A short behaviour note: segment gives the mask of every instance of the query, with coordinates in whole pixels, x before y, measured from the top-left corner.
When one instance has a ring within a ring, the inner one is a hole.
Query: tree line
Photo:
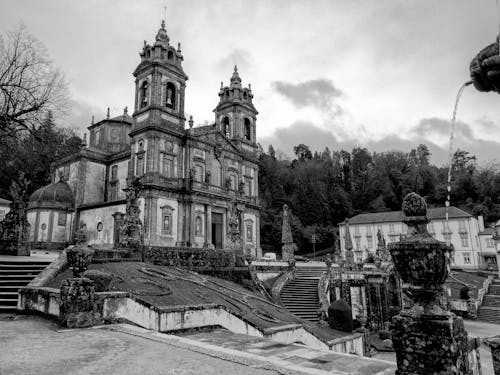
[[[291,223],[295,241],[301,254],[312,252],[311,236],[315,233],[317,241],[317,250],[338,246],[338,224],[345,219],[360,213],[400,210],[403,199],[407,193],[414,191],[426,198],[430,207],[444,206],[447,194],[448,165],[439,167],[430,163],[430,151],[423,143],[408,152],[395,151],[371,152],[365,148],[357,147],[350,151],[325,149],[321,152],[312,152],[307,145],[300,144],[294,147],[295,158],[290,160],[270,146],[266,153],[262,149],[260,156],[259,187],[262,207],[261,218],[261,243],[264,251],[280,251],[282,207],[286,203],[291,209]],[[475,156],[464,150],[456,150],[452,159],[451,204],[475,215],[483,215],[486,223],[495,223],[500,217],[500,164],[477,165]]]

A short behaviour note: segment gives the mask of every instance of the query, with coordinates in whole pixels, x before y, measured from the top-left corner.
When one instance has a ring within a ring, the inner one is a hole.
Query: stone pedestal
[[[59,317],[62,324],[68,328],[84,328],[100,323],[99,315],[96,310],[96,301],[93,281],[87,278],[71,278],[63,281],[60,291],[60,310]]]
[[[295,243],[287,243],[282,246],[282,261],[288,261],[294,258],[294,253],[297,249],[297,247]]]
[[[485,344],[489,346],[491,350],[492,357],[493,363],[494,375],[500,375],[500,335],[494,337],[488,338],[484,340]]]
[[[394,317],[391,326],[393,345],[396,353],[397,365],[396,375],[426,375],[430,374],[469,375],[474,374],[468,359],[469,347],[468,335],[465,330],[462,318],[452,315],[439,317],[422,315],[418,316],[408,316],[403,314]]]

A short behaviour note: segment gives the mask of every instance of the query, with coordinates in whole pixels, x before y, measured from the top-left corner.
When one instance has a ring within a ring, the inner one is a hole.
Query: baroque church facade
[[[144,245],[149,246],[209,248],[224,249],[228,240],[229,215],[237,215],[244,251],[261,257],[259,225],[258,171],[256,133],[256,115],[251,87],[243,87],[236,66],[228,86],[221,85],[218,102],[214,110],[216,120],[211,125],[194,127],[192,117],[187,122],[184,114],[186,82],[188,78],[182,67],[183,58],[179,43],[177,48],[172,46],[163,21],[152,46],[145,42],[140,55],[140,62],[133,74],[135,78],[135,107],[131,117],[125,108],[123,115],[111,117],[108,110],[106,118],[87,127],[90,133],[88,146],[85,141],[79,152],[56,163],[53,183],[38,190],[32,195],[28,207],[28,219],[31,226],[30,241],[39,246],[44,244],[48,247],[59,248],[69,241],[75,231],[83,226],[87,231],[89,243],[97,247],[108,248],[118,247],[120,232],[126,205],[124,189],[136,178],[140,178],[142,186],[139,202],[144,231]]]

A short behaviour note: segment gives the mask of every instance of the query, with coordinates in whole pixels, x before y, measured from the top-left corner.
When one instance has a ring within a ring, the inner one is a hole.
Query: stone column
[[[190,234],[191,232],[191,212],[192,202],[187,202],[185,203],[184,216],[184,232],[183,241],[185,241],[185,245],[189,247],[191,246]]]
[[[149,239],[150,237],[150,246],[152,241],[156,246],[156,241],[158,238],[157,232],[158,212],[158,198],[156,197],[151,197],[150,218],[150,224],[149,228],[150,234]]]
[[[212,237],[212,212],[210,204],[206,204],[205,207],[205,226],[206,224],[205,233],[205,247],[206,247],[213,250],[214,246],[211,241]]]
[[[494,337],[488,338],[484,340],[485,344],[489,346],[491,350],[492,357],[493,363],[494,375],[500,375],[500,335]]]
[[[176,247],[180,247],[185,246],[183,235],[184,231],[185,224],[184,219],[184,215],[185,211],[184,202],[180,202],[178,206],[177,219],[177,240],[175,245]]]
[[[191,202],[190,219],[189,242],[191,247],[194,247],[196,242],[195,241],[195,220],[196,216],[195,209],[195,205],[192,203]]]

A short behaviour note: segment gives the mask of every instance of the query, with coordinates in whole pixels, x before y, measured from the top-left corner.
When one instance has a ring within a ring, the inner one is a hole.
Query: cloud
[[[228,69],[231,69],[231,73],[233,65],[237,65],[239,69],[244,71],[249,69],[252,65],[253,60],[250,53],[248,51],[236,48],[232,50],[229,54],[219,60],[216,64],[216,68],[221,71],[228,71]]]
[[[104,118],[105,110],[91,105],[85,101],[71,99],[68,104],[68,108],[65,114],[61,115],[61,117],[56,119],[56,123],[58,126],[67,128],[73,130],[76,134],[82,136],[86,129],[91,123],[92,116],[95,115],[95,122],[99,121]]]
[[[302,108],[306,106],[310,106],[318,108],[322,110],[330,110],[333,103],[333,100],[343,95],[342,91],[336,87],[331,80],[320,78],[319,79],[311,80],[296,84],[280,81],[276,81],[271,84],[274,90],[289,100],[298,108]],[[337,105],[338,106],[337,110],[341,110],[341,107]]]
[[[350,137],[339,139],[328,130],[319,127],[311,122],[299,121],[292,123],[289,127],[276,129],[272,135],[261,138],[259,141],[265,150],[271,143],[276,150],[280,150],[293,158],[293,147],[301,143],[308,145],[312,151],[322,151],[326,146],[331,150],[351,150],[355,147],[365,147],[372,152],[400,151],[407,152],[421,144],[426,144],[431,152],[431,161],[438,166],[448,163],[449,120],[437,118],[427,118],[419,121],[407,134],[408,138],[404,138],[398,134],[388,134],[383,137],[362,142],[359,140],[363,137]],[[476,137],[470,125],[462,122],[458,122],[455,136],[454,149],[463,149],[478,157],[480,163],[497,159],[499,158],[500,143],[492,140],[484,140]],[[445,143],[437,142],[432,139],[437,134],[445,138]]]
[[[416,135],[423,136],[428,136],[431,134],[435,134],[444,138],[447,142],[449,138],[450,133],[451,121],[446,119],[438,118],[432,117],[434,118],[427,118],[421,119],[418,123],[412,130]],[[454,133],[455,137],[462,137],[467,139],[474,138],[474,135],[471,126],[458,120],[455,124],[455,131]]]

